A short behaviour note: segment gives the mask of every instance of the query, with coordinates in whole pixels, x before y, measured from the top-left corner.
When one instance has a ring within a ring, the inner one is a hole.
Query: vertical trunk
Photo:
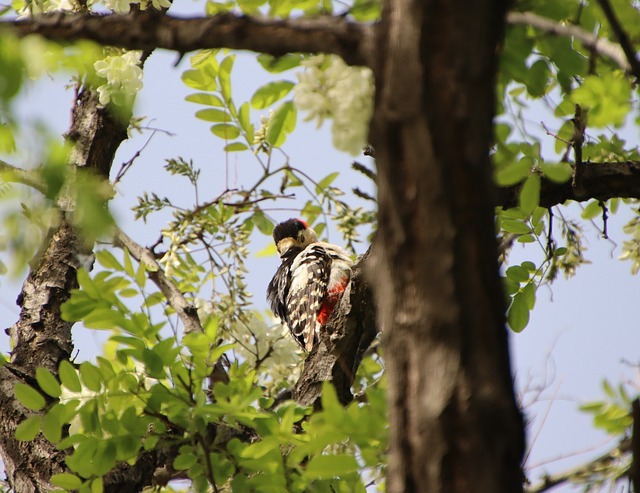
[[[379,178],[379,229],[374,250],[375,282],[380,322],[385,337],[390,393],[391,434],[388,489],[391,493],[425,491],[510,493],[522,490],[520,467],[523,445],[523,424],[514,399],[505,326],[503,299],[496,258],[489,151],[494,105],[496,48],[503,32],[504,0],[450,2],[446,0],[386,0],[376,43],[378,50],[375,70],[377,93],[371,140],[375,144]]]
[[[13,390],[17,383],[35,384],[35,370],[42,365],[56,375],[62,359],[70,359],[73,349],[71,333],[72,324],[61,319],[61,305],[69,298],[71,289],[77,287],[77,270],[80,266],[78,255],[89,253],[93,247],[87,244],[70,221],[67,212],[62,211],[59,225],[51,231],[38,257],[32,262],[32,269],[24,283],[17,302],[21,309],[19,319],[9,330],[13,347],[10,364],[0,368],[0,454],[11,489],[23,493],[36,493],[53,490],[50,479],[53,474],[68,472],[64,463],[65,453],[39,435],[34,441],[24,442],[15,439],[15,430],[20,423],[33,414],[18,403]],[[126,137],[127,122],[112,117],[107,109],[100,106],[95,92],[81,89],[76,98],[68,139],[74,146],[69,166],[90,169],[100,176],[107,177],[117,148]]]

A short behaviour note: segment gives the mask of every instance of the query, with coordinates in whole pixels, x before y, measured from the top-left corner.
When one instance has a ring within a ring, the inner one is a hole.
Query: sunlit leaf
[[[46,402],[44,397],[36,390],[27,384],[17,383],[14,388],[15,396],[22,405],[29,409],[37,411],[45,407]]]
[[[40,431],[41,421],[41,417],[37,415],[35,416],[31,416],[26,419],[19,424],[16,429],[15,435],[18,440],[25,441],[30,441],[34,439]]]

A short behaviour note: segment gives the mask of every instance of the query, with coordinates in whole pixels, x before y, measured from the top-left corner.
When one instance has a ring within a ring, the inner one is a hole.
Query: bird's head
[[[280,256],[283,257],[291,248],[295,247],[303,249],[310,244],[319,241],[315,232],[303,219],[292,218],[277,225],[273,231],[273,238]]]

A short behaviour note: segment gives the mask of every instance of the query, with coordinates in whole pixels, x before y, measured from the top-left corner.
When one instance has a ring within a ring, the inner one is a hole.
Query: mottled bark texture
[[[387,491],[392,493],[423,492],[522,492],[520,465],[524,444],[522,419],[514,399],[504,315],[503,292],[499,283],[493,209],[493,189],[488,151],[491,144],[497,50],[504,28],[505,1],[386,0],[376,42],[376,102],[370,141],[375,142],[379,192],[379,227],[373,251],[371,276],[379,311],[389,383],[390,441]]]
[[[49,480],[52,474],[65,472],[64,453],[40,436],[33,442],[19,442],[14,436],[17,425],[33,413],[23,408],[15,398],[13,389],[16,383],[35,384],[35,369],[42,365],[56,375],[61,360],[70,359],[73,348],[71,333],[72,324],[61,319],[60,307],[69,298],[71,289],[77,287],[77,270],[80,266],[79,256],[89,253],[92,248],[72,225],[73,203],[63,201],[59,224],[48,235],[37,257],[33,259],[30,272],[16,301],[21,308],[19,320],[8,330],[12,344],[11,361],[0,369],[0,453],[11,488],[20,493],[32,493],[52,490]],[[87,90],[79,89],[73,109],[68,139],[72,146],[70,166],[91,170],[100,176],[107,177],[117,148],[126,137],[126,123],[116,118],[99,105],[96,94]]]

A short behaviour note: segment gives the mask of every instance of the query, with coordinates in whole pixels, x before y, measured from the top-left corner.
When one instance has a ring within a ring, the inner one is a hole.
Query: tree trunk
[[[522,419],[515,402],[509,360],[502,287],[499,280],[493,214],[493,189],[489,156],[495,100],[496,49],[503,35],[506,4],[503,0],[451,2],[447,0],[386,0],[376,45],[376,110],[373,118],[371,142],[375,145],[379,184],[379,229],[374,249],[372,278],[379,309],[378,319],[384,336],[388,376],[391,429],[388,492],[428,492],[522,492],[520,465],[524,444]]]

